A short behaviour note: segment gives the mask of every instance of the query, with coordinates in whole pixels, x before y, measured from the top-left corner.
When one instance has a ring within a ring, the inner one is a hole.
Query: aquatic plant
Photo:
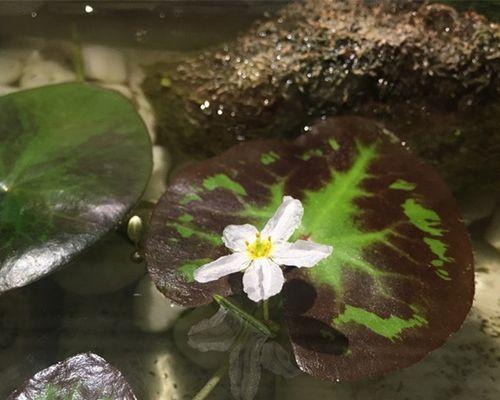
[[[36,400],[83,400],[87,399],[98,400],[137,400],[130,387],[120,372],[109,364],[103,358],[91,353],[76,355],[40,371],[9,396],[7,400],[31,399]]]
[[[216,301],[255,330],[263,332],[263,326],[274,335],[285,335],[291,343],[295,361],[301,370],[316,377],[336,381],[347,381],[374,376],[415,363],[444,342],[450,334],[459,328],[472,303],[473,291],[473,260],[468,236],[450,192],[435,171],[410,153],[396,139],[376,124],[361,117],[321,122],[305,135],[292,142],[269,140],[243,143],[212,159],[187,167],[176,176],[153,212],[145,250],[149,272],[159,289],[178,304],[194,307]],[[302,202],[304,210],[303,220],[291,240],[308,240],[333,247],[333,253],[312,268],[283,268],[286,282],[282,292],[258,308],[241,301],[242,288],[238,276],[231,275],[201,284],[195,280],[196,272],[201,266],[227,254],[221,234],[226,226],[251,224],[261,229],[280,205],[284,196],[292,196]]]
[[[67,263],[114,228],[137,201],[146,186],[151,170],[151,144],[144,124],[129,101],[118,93],[88,84],[70,83],[23,91],[0,98],[0,293],[29,284]]]
[[[243,289],[251,300],[255,302],[264,301],[281,292],[284,282],[283,272],[280,268],[281,265],[311,268],[332,254],[332,247],[315,243],[309,240],[298,240],[292,243],[288,241],[296,229],[300,226],[304,210],[300,201],[289,196],[284,196],[283,201],[269,221],[265,225],[261,232],[251,224],[239,225],[229,225],[224,229],[222,237],[225,246],[233,252],[233,254],[224,256],[201,266],[193,273],[194,280],[201,283],[206,283],[237,272],[243,272]]]

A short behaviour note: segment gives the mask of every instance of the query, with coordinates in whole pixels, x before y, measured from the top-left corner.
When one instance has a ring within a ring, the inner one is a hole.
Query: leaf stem
[[[273,338],[276,336],[276,332],[274,328],[269,326],[264,322],[260,320],[256,317],[250,314],[246,311],[239,305],[237,303],[230,300],[219,295],[214,295],[214,300],[222,307],[228,311],[242,322],[251,326],[255,329],[268,337]]]
[[[227,372],[228,368],[227,362],[224,362],[216,371],[199,392],[194,396],[192,400],[204,400],[213,390],[221,380]]]
[[[199,392],[194,396],[192,400],[204,400],[213,390],[217,385],[228,370],[229,360],[226,360],[217,370],[214,374]],[[230,354],[233,349],[240,345],[244,341],[247,334],[247,327],[244,326],[237,335],[229,351]]]

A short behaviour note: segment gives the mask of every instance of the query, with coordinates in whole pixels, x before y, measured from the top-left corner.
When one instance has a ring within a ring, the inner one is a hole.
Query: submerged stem
[[[274,400],[281,400],[281,393],[282,377],[278,375],[275,375],[274,377],[275,381],[274,394]]]
[[[84,82],[83,60],[81,50],[81,45],[77,29],[76,23],[74,21],[71,26],[72,33],[73,49],[73,62],[76,75],[76,80],[79,82]]]
[[[224,362],[216,371],[199,392],[194,396],[192,400],[203,400],[210,394],[227,372],[228,368],[227,362]]]
[[[217,385],[226,373],[228,369],[229,359],[220,366],[214,374],[199,392],[194,396],[192,400],[204,400],[212,391]],[[247,328],[243,327],[238,334],[230,348],[229,353],[244,340],[247,334]]]

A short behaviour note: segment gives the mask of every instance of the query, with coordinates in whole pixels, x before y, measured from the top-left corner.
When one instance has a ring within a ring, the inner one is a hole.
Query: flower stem
[[[213,390],[221,380],[226,373],[228,369],[227,363],[225,361],[216,371],[199,392],[194,396],[192,400],[204,400]]]
[[[270,321],[269,304],[268,300],[264,300],[262,304],[263,310],[263,318],[266,323]]]

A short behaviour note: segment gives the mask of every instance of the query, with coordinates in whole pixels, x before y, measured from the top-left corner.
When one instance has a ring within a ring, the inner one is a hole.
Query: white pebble
[[[500,207],[498,207],[494,213],[492,217],[488,227],[485,234],[485,238],[487,242],[500,251]]]
[[[109,83],[124,83],[127,77],[127,70],[125,58],[121,52],[115,49],[99,45],[86,45],[82,47],[82,53],[84,73],[87,78]]]
[[[152,153],[153,151],[153,170],[148,185],[142,198],[145,200],[156,202],[162,195],[165,192],[167,184],[167,175],[170,168],[170,162],[171,164],[170,156],[165,148],[157,145],[158,146],[153,146]]]
[[[71,293],[82,295],[95,295],[114,292],[130,285],[137,280],[144,274],[145,270],[144,264],[132,261],[132,254],[136,248],[131,244],[129,240],[117,233],[113,232],[103,238],[80,257],[59,272],[54,275],[56,282],[64,289]]]
[[[149,108],[140,107],[139,109],[138,107],[138,112],[147,128],[149,135],[153,144],[156,142],[156,119],[151,109]]]
[[[132,99],[133,97],[132,91],[126,86],[118,84],[111,84],[103,83],[105,84],[100,84],[100,86],[107,89],[116,91],[123,95],[124,96],[129,99]]]
[[[5,53],[0,53],[0,86],[7,85],[5,86],[11,85],[17,81],[21,77],[23,66],[21,61],[17,58]]]
[[[496,201],[496,198],[489,193],[482,193],[475,195],[460,199],[459,200],[460,209],[464,222],[468,225],[476,221],[489,217],[493,213]]]
[[[21,76],[20,83],[21,88],[32,88],[52,84],[73,81],[75,80],[75,76],[74,72],[66,68],[57,62],[43,59],[40,55],[38,51],[35,51],[28,59]]]
[[[9,86],[0,86],[0,96],[6,95],[12,93],[13,93],[19,90],[20,89],[15,87]]]
[[[184,307],[177,305],[169,300],[159,291],[151,280],[147,274],[140,282],[137,287],[134,300],[134,308],[135,324],[143,331],[151,333],[155,333],[167,331],[176,321],[185,309]]]
[[[146,75],[143,68],[139,65],[129,64],[129,71],[130,69],[129,78],[129,85],[132,90],[135,94],[143,97],[144,96],[141,85]]]
[[[227,353],[211,351],[203,352],[191,347],[188,343],[188,333],[191,327],[203,320],[211,317],[214,313],[214,309],[209,305],[207,306],[199,307],[194,309],[185,315],[175,324],[173,332],[174,341],[179,351],[188,359],[195,364],[206,370],[210,370],[218,368],[227,358]]]

